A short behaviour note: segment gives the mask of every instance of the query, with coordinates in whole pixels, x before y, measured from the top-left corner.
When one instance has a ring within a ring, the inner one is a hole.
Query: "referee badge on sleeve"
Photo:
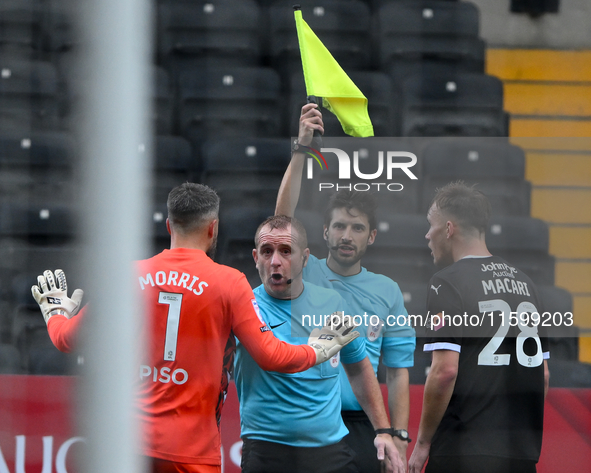
[[[330,364],[332,368],[337,368],[339,364],[340,358],[340,352],[338,352],[331,358],[330,359]]]
[[[266,323],[262,318],[257,301],[254,299],[252,299],[251,302],[253,306],[255,312],[259,320],[262,324],[266,325]]]
[[[371,342],[375,341],[380,335],[382,329],[384,324],[384,322],[380,319],[378,323],[369,325],[367,333],[367,340]]]

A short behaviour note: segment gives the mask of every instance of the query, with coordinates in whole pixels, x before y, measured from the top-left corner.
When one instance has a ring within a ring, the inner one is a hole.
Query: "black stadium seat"
[[[506,131],[506,120],[503,110],[503,85],[499,79],[490,75],[470,73],[448,73],[437,75],[423,75],[419,74],[407,77],[402,84],[402,120],[401,131],[403,136],[416,136],[431,137],[446,136],[481,137],[490,136],[497,137],[504,136]]]
[[[525,171],[525,156],[522,149],[509,143],[505,138],[441,138],[430,140],[421,152],[423,194],[421,208],[423,212],[427,211],[436,188],[441,187],[450,182],[460,179],[469,184],[473,184],[488,196],[492,206],[493,213],[497,215],[529,216],[530,212],[531,184],[524,179]]]
[[[171,134],[173,130],[174,95],[168,72],[163,67],[154,67],[153,70],[154,77],[153,82],[153,126],[156,133],[164,135]]]
[[[433,0],[419,1],[410,0],[387,2],[373,15],[377,23],[375,45],[380,51],[379,62],[380,68],[390,74],[398,84],[411,74],[421,73],[430,75],[448,72],[484,72],[484,59],[485,43],[478,37],[479,29],[479,12],[475,5],[469,2],[445,2]]]
[[[32,132],[26,128],[15,130],[0,130],[0,167],[2,171],[0,175],[0,196],[4,199],[47,201],[55,201],[68,202],[72,200],[74,188],[73,181],[73,168],[76,156],[77,147],[73,135],[63,132]]]
[[[0,203],[0,237],[21,238],[33,243],[46,245],[66,243],[73,238],[76,230],[74,209],[71,205],[63,204],[54,204],[46,202],[40,203],[28,203],[8,201]]]
[[[195,145],[200,146],[207,138],[236,136],[257,137],[277,137],[281,129],[279,108],[280,80],[276,72],[269,68],[241,67],[214,67],[197,70],[188,70],[181,73],[179,79],[179,122],[182,135],[186,137]]]
[[[302,14],[303,18],[340,65],[347,72],[356,69],[369,69],[371,57],[370,35],[370,23],[371,17],[369,7],[361,1],[355,0],[306,0],[295,2],[301,5]],[[269,8],[269,54],[271,63],[281,74],[284,80],[288,80],[292,74],[302,70],[299,46],[292,5],[284,2],[277,2]]]
[[[455,176],[490,179],[494,178],[513,179],[525,179],[525,154],[523,149],[510,143],[505,138],[457,138],[443,138],[430,141],[421,152],[422,168],[423,175],[438,176]]]
[[[43,47],[43,22],[42,9],[43,3],[38,0],[4,0],[0,4],[0,51],[7,53],[22,56],[20,57],[31,59],[39,56]]]
[[[426,214],[436,189],[442,187],[452,181],[461,179],[468,185],[473,185],[487,196],[491,204],[493,215],[502,216],[522,216],[527,217],[530,213],[531,191],[531,182],[520,179],[491,179],[467,177],[459,175],[443,177],[426,176],[422,178],[422,201],[421,205],[422,211]]]
[[[161,1],[158,7],[158,32],[157,45],[159,60],[175,77],[184,70],[216,65],[232,65],[255,66],[260,65],[260,8],[254,0],[199,0],[190,2],[174,1]]]
[[[424,215],[393,215],[389,213],[378,212],[377,219],[377,234],[374,244],[369,247],[362,263],[368,270],[385,275],[396,281],[404,280],[409,283],[427,283],[435,270],[425,236],[429,228],[428,223]]]
[[[55,130],[60,128],[60,92],[58,86],[58,75],[55,66],[49,62],[29,60],[15,59],[5,55],[0,57],[0,130],[12,129]]]
[[[290,144],[288,139],[256,138],[237,138],[214,139],[207,141],[202,148],[203,166],[201,181],[216,190],[221,198],[223,207],[250,206],[269,207],[274,206],[279,186],[290,159]]]
[[[579,361],[579,342],[580,330],[577,324],[581,316],[574,313],[573,298],[571,293],[565,289],[559,287],[546,285],[541,285],[537,287],[541,305],[538,309],[541,315],[541,324],[550,325],[545,329],[549,339],[551,358],[560,360]],[[570,326],[569,318],[572,317],[573,322]]]
[[[0,343],[0,374],[21,374],[21,361],[20,354],[16,347],[12,344]]]
[[[190,181],[195,179],[200,168],[200,164],[198,158],[194,152],[190,143],[185,139],[181,137],[172,135],[159,135],[155,137],[153,179],[154,197],[155,203],[165,203],[169,193],[173,188],[185,182]]]
[[[52,343],[47,332],[47,327],[37,305],[33,301],[33,304],[17,306],[13,314],[12,343],[19,351],[22,371],[29,374],[62,375],[72,374],[73,360],[76,355],[59,352]]]
[[[244,273],[253,288],[261,284],[252,254],[252,250],[255,246],[254,241],[255,232],[259,225],[269,216],[273,214],[273,208],[270,204],[267,208],[245,206],[241,208],[227,209],[221,212],[218,242],[218,255],[216,261],[238,269]]]
[[[526,273],[536,284],[545,285],[554,285],[555,258],[549,254],[549,231],[548,226],[543,220],[527,217],[493,216],[486,234],[486,242],[491,253],[503,257],[510,263]]]

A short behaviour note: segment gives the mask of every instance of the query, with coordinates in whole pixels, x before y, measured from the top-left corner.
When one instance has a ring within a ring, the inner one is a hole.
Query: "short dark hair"
[[[290,225],[293,233],[294,228],[297,234],[296,242],[302,250],[308,247],[307,237],[307,233],[302,223],[294,217],[290,217],[285,215],[275,215],[269,217],[259,225],[256,231],[254,239],[255,245],[258,248],[260,232],[264,226],[270,226],[271,230],[276,229],[286,229]]]
[[[187,233],[197,229],[212,220],[218,218],[220,199],[216,192],[212,189],[205,185],[201,184],[186,182],[172,189],[168,196],[167,202],[168,218],[171,225],[178,231],[183,233]]]
[[[354,208],[367,216],[370,229],[370,231],[376,229],[377,225],[376,213],[377,207],[377,203],[374,196],[371,192],[341,190],[334,193],[330,199],[324,215],[324,225],[328,228],[333,217],[333,211],[338,208],[344,208],[349,212]]]
[[[447,214],[456,218],[459,225],[465,228],[472,228],[477,230],[482,234],[486,232],[489,223],[491,212],[491,206],[487,197],[473,185],[468,187],[462,180],[453,182],[441,188],[437,189],[431,205],[435,204],[438,209]]]

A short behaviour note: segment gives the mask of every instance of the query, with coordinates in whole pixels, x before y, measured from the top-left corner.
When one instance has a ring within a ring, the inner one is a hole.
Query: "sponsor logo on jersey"
[[[493,272],[493,277],[509,277],[514,278],[518,271],[513,267],[505,263],[492,263],[486,264],[482,263],[481,266],[481,272]]]
[[[441,283],[440,285],[436,287],[433,285],[431,285],[431,289],[433,289],[436,293],[438,296],[438,291],[441,286]]]
[[[271,330],[267,325],[263,325],[265,326],[260,327],[260,331],[263,333],[268,331],[272,331]]]
[[[280,323],[275,325],[270,325],[270,328],[273,329],[277,328],[282,325],[286,323],[286,321],[284,321]]]

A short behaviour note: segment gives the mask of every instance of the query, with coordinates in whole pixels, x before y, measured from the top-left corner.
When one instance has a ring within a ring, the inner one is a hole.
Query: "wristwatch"
[[[297,140],[297,139],[292,142],[292,149],[291,147],[292,154],[296,152],[304,152],[305,149],[310,149],[308,148],[310,147],[300,144]]]
[[[412,441],[409,437],[408,431],[404,429],[384,428],[382,429],[376,429],[375,432],[376,435],[385,433],[389,434],[393,437],[397,437],[404,441],[406,441],[410,443]]]

